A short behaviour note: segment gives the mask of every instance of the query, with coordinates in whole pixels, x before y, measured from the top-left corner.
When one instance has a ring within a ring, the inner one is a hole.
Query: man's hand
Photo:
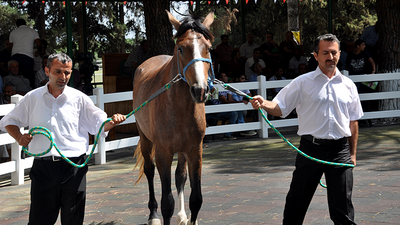
[[[19,145],[26,147],[27,147],[30,142],[31,142],[33,138],[32,135],[28,134],[23,134],[17,141]]]
[[[112,121],[109,122],[105,124],[104,129],[105,133],[106,132],[110,130],[116,126],[117,125],[125,121],[126,120],[126,116],[121,114],[117,114],[119,113],[112,115]]]

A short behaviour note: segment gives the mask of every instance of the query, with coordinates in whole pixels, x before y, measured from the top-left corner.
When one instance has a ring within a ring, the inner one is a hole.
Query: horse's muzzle
[[[190,93],[195,103],[203,103],[207,100],[209,93],[209,87],[208,85],[202,86],[195,84],[190,87]]]

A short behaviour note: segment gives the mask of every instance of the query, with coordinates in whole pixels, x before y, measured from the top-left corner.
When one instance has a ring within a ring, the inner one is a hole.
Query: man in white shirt
[[[286,117],[295,107],[298,115],[299,125],[298,135],[302,137],[299,149],[308,155],[326,161],[356,165],[356,155],[358,135],[358,120],[362,117],[363,113],[355,84],[348,78],[340,73],[336,66],[340,57],[339,42],[335,35],[327,34],[317,37],[314,56],[320,66],[314,71],[298,77],[280,91],[272,101],[268,101],[259,96],[255,96],[251,102],[255,109],[261,107],[272,115]],[[287,195],[283,219],[283,225],[302,224],[306,213],[322,174],[325,174],[326,182],[328,186],[328,201],[330,216],[335,224],[354,224],[354,210],[351,199],[353,183],[352,167],[341,167],[326,165],[312,161],[298,154],[297,156],[290,189]]]
[[[261,58],[261,49],[259,48],[255,48],[253,51],[253,56],[250,58],[248,58],[245,64],[245,75],[247,79],[249,79],[253,73],[251,66],[255,63],[259,63],[261,66],[263,71],[267,70],[266,69],[266,66],[264,61]]]
[[[11,59],[18,61],[21,70],[21,74],[28,79],[29,79],[31,87],[34,87],[34,80],[35,78],[33,68],[34,70],[34,43],[36,43],[39,49],[41,44],[38,33],[34,30],[26,25],[26,21],[23,19],[18,19],[16,22],[17,28],[10,33],[9,40],[12,47]]]
[[[254,42],[254,36],[252,33],[248,33],[246,37],[247,41],[243,44],[241,46],[239,50],[240,52],[240,54],[243,60],[245,61],[253,56],[253,50],[259,46],[255,43]]]
[[[49,80],[47,85],[36,89],[26,94],[16,107],[0,121],[0,129],[5,130],[22,146],[29,146],[29,151],[35,154],[43,152],[48,148],[49,142],[46,137],[37,135],[34,139],[30,134],[21,134],[19,127],[30,127],[41,126],[50,130],[57,145],[64,155],[76,164],[82,164],[86,159],[86,152],[88,148],[88,133],[95,135],[103,122],[107,117],[106,113],[95,106],[89,97],[78,90],[67,86],[72,70],[72,59],[63,53],[49,55],[48,64],[45,70]],[[31,184],[31,204],[29,220],[29,225],[55,224],[61,208],[61,224],[66,225],[79,225],[83,223],[86,193],[86,173],[89,167],[76,168],[62,159],[54,148],[43,157],[36,157],[30,172]],[[106,123],[101,134],[104,138],[111,128],[125,120],[125,116],[118,114],[112,116],[113,121]]]

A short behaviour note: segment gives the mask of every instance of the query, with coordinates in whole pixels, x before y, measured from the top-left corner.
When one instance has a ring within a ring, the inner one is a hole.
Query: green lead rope
[[[113,120],[109,118],[103,122],[100,127],[95,140],[91,151],[85,162],[83,164],[79,165],[73,162],[65,156],[64,156],[55,143],[51,133],[47,128],[38,126],[34,127],[29,130],[29,134],[33,136],[39,134],[46,136],[50,140],[50,144],[49,148],[45,151],[41,153],[36,154],[29,152],[25,146],[22,147],[22,149],[27,155],[37,157],[42,156],[50,152],[53,146],[59,154],[63,159],[74,167],[81,168],[87,165],[93,154],[97,145],[101,132],[105,124]],[[148,100],[147,100],[134,110],[129,113],[126,117],[127,119],[151,101],[164,92],[170,88],[173,83],[175,83],[181,79],[181,76],[178,74],[173,80],[166,84],[160,89],[150,96]]]
[[[352,167],[352,168],[356,167],[352,164],[348,164],[342,163],[330,162],[318,159],[310,156],[306,154],[300,150],[284,137],[272,124],[267,118],[260,106],[258,109],[264,119],[271,128],[272,129],[290,146],[295,150],[301,155],[309,159],[323,164],[335,166]],[[228,84],[222,82],[218,80],[215,81],[224,87],[224,88],[249,99],[253,100],[253,98],[252,97],[233,87]],[[325,188],[328,186],[324,185],[320,179],[320,185]]]

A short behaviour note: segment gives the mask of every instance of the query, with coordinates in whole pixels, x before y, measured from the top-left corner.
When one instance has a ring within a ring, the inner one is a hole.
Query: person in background
[[[279,45],[273,40],[273,33],[269,32],[267,32],[266,37],[266,42],[261,45],[262,59],[266,62],[270,60],[272,60],[273,56],[272,51],[272,49],[276,48],[279,49]]]
[[[8,37],[7,40],[5,42],[5,48],[1,51],[0,52],[0,74],[1,76],[5,76],[9,74],[8,67],[8,61],[11,60],[12,45],[10,43]]]
[[[19,63],[15,60],[10,60],[8,63],[8,69],[10,72],[9,76],[4,77],[4,86],[11,85],[16,87],[16,90],[17,94],[25,95],[25,94],[31,90],[32,90],[29,80],[23,76],[19,74]]]
[[[304,64],[307,66],[308,66],[308,62],[306,57],[302,55],[302,51],[300,47],[301,46],[296,46],[294,50],[294,55],[289,61],[289,70],[292,75],[292,78],[299,76],[299,72],[298,68],[300,64]]]
[[[36,72],[35,77],[35,88],[42,86],[44,86],[48,81],[48,77],[45,72],[45,67],[46,69],[48,59],[48,55],[46,55],[42,57],[42,65],[41,69]]]
[[[364,30],[360,38],[361,39],[364,41],[365,41],[366,46],[366,50],[368,51],[375,62],[377,61],[378,54],[377,43],[379,39],[379,37],[380,21],[378,21],[374,24],[376,25],[369,26]]]
[[[229,62],[230,60],[231,62],[231,55],[233,51],[233,47],[229,45],[229,36],[225,34],[223,35],[221,35],[221,42],[220,44],[216,46],[215,52],[220,55],[221,59],[221,61],[225,66],[226,67]]]
[[[241,103],[248,104],[249,100],[250,99],[244,98],[244,97],[233,92],[229,91],[227,95],[229,103]],[[239,124],[243,124],[245,123],[245,119],[247,116],[247,110],[242,110],[244,111],[237,111],[238,115],[237,123]],[[244,131],[246,132],[241,132],[240,135],[247,136],[253,136],[257,134],[255,131]],[[242,82],[246,82],[246,76],[244,75],[240,75],[238,79],[236,79],[236,81],[237,83]],[[248,95],[251,95],[249,90],[247,89],[245,90],[240,90],[244,93]]]
[[[267,101],[261,96],[255,96],[250,101],[255,109],[262,108],[272,115],[286,117],[295,107],[297,111],[299,124],[298,133],[301,137],[299,149],[306,154],[315,158],[331,162],[350,164],[356,165],[356,160],[358,133],[358,121],[363,115],[360,100],[355,86],[352,80],[340,73],[336,66],[340,57],[340,44],[335,35],[325,34],[318,37],[315,42],[314,56],[319,65],[316,70],[298,77],[282,89],[272,101]],[[295,168],[286,200],[283,217],[283,225],[302,224],[309,206],[322,175],[325,174],[330,217],[335,224],[354,224],[354,210],[351,198],[353,186],[353,167],[327,165],[313,161],[299,154],[296,156]]]
[[[72,61],[69,56],[63,53],[49,55],[47,66],[45,70],[49,78],[48,84],[29,92],[0,122],[0,129],[9,133],[20,146],[29,147],[29,151],[35,154],[45,151],[48,147],[48,139],[43,136],[33,138],[29,133],[21,134],[20,127],[32,127],[41,126],[51,130],[55,142],[62,153],[74,163],[81,164],[86,160],[86,152],[89,145],[88,133],[95,135],[103,123],[107,118],[107,114],[95,106],[91,99],[83,93],[67,85],[71,75]],[[86,174],[88,170],[88,165],[81,168],[74,167],[61,158],[54,148],[43,156],[35,157],[30,171],[31,185],[31,204],[28,224],[32,225],[55,224],[61,209],[61,225],[83,225],[86,196]],[[111,121],[105,124],[100,136],[105,137],[108,131],[125,120],[125,116],[118,114],[114,114]]]
[[[243,44],[241,46],[239,50],[243,61],[245,62],[247,59],[252,57],[254,49],[258,47],[259,46],[255,43],[254,42],[254,36],[252,33],[248,33],[246,37],[247,41]]]
[[[245,64],[245,73],[246,79],[249,79],[250,77],[253,73],[252,69],[251,71],[251,66],[255,63],[259,63],[264,71],[265,69],[266,71],[266,66],[264,61],[261,58],[261,49],[259,48],[255,48],[253,51],[253,56],[250,58],[248,58]]]
[[[47,51],[48,42],[44,39],[40,39],[40,43],[41,43],[40,47],[37,48],[39,49],[34,50],[34,69],[35,75],[37,71],[39,71],[42,67],[42,60],[44,56],[47,56],[51,54],[48,52]]]
[[[235,78],[236,76],[236,74],[243,74],[244,72],[244,64],[241,60],[241,56],[239,50],[233,50],[231,57],[231,61],[228,63],[227,72],[228,77]]]
[[[293,33],[291,31],[287,31],[285,36],[285,40],[283,40],[280,44],[280,50],[283,56],[283,62],[285,63],[285,67],[287,67],[288,64],[290,59],[294,56],[294,50],[297,45],[297,44],[294,39]]]
[[[41,49],[41,44],[38,33],[34,30],[26,25],[26,21],[23,19],[18,19],[16,22],[17,28],[10,33],[9,40],[12,47],[12,54],[11,59],[16,60],[19,64],[21,70],[20,72],[23,76],[29,80],[31,87],[34,87],[35,78],[34,69],[34,44],[36,43],[37,47]]]

